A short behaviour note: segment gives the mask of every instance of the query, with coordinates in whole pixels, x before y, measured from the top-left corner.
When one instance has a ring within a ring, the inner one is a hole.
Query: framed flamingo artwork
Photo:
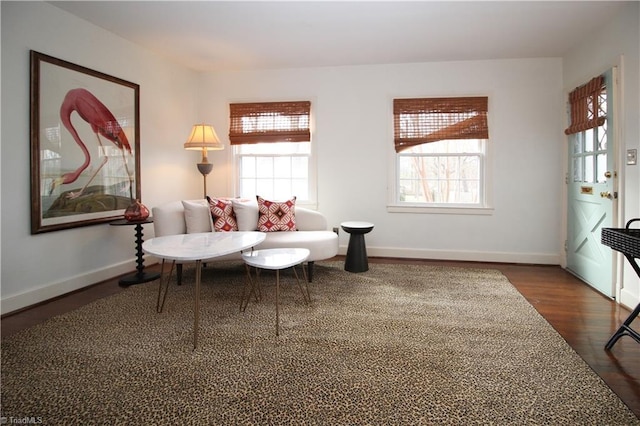
[[[31,76],[30,101],[31,133],[31,230],[32,234],[103,223],[123,216],[125,209],[140,197],[139,85],[31,50],[30,55]]]

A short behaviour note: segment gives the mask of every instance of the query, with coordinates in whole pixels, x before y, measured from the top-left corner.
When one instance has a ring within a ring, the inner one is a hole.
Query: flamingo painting
[[[50,188],[50,194],[60,185],[72,183],[77,180],[80,175],[91,163],[91,155],[86,145],[80,137],[71,121],[71,116],[74,111],[85,121],[89,124],[96,136],[99,147],[103,147],[101,136],[112,142],[122,153],[123,160],[129,179],[129,187],[130,199],[133,199],[133,181],[126,162],[126,154],[132,152],[129,142],[123,130],[117,120],[105,105],[86,89],[79,88],[68,91],[61,105],[60,112],[60,117],[64,126],[70,133],[84,154],[84,161],[75,171],[64,174],[53,181]],[[104,156],[100,164],[93,173],[85,185],[79,191],[68,193],[67,198],[76,198],[80,196],[102,168],[108,162],[108,157]]]

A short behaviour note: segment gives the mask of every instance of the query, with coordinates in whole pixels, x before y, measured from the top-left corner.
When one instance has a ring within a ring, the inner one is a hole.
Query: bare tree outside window
[[[398,154],[399,188],[399,201],[409,203],[462,204],[481,204],[481,175],[484,146],[484,140],[448,140],[415,146]]]
[[[410,205],[484,207],[484,168],[486,151],[485,147],[489,137],[488,126],[488,97],[445,97],[443,98],[410,98],[394,99],[393,105],[394,133],[394,145],[397,160],[396,169],[397,174],[395,203]]]

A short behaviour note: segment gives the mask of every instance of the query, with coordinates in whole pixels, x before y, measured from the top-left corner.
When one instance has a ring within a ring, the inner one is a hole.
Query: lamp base
[[[206,183],[207,175],[212,171],[213,165],[213,164],[208,162],[205,162],[201,163],[197,163],[197,167],[199,171],[203,176],[204,196],[205,199],[207,196],[207,188]]]
[[[197,163],[197,167],[200,173],[204,176],[208,175],[212,170],[213,166],[213,164],[211,163]]]

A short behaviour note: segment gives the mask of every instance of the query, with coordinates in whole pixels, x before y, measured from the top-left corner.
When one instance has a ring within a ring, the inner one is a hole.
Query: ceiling
[[[561,57],[569,49],[618,13],[624,2],[613,1],[408,1],[226,1],[51,1],[53,5],[146,48],[172,61],[199,71],[267,69],[444,61],[520,58]]]

